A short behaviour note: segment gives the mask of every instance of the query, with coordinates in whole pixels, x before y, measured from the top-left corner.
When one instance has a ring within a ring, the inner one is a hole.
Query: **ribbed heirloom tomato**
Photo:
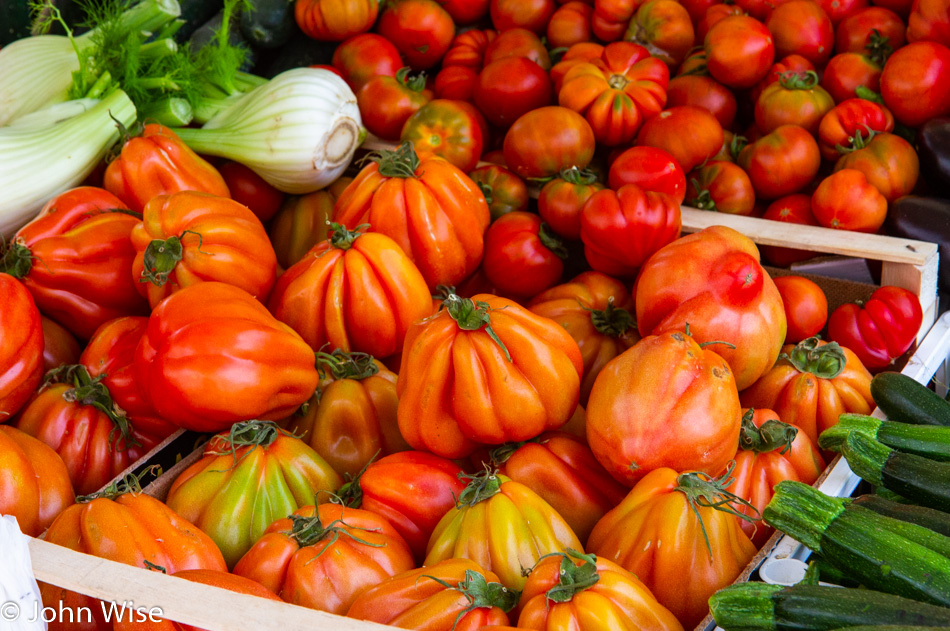
[[[434,155],[445,159],[463,171],[468,172],[475,168],[488,141],[488,129],[483,117],[474,106],[467,102],[439,98],[425,104],[405,121],[399,137],[400,141],[412,143],[421,160]]]
[[[146,331],[136,350],[134,366],[137,381],[144,397],[162,417],[188,429],[205,432],[221,431],[238,421],[253,419],[279,419],[287,416],[311,396],[318,382],[313,352],[306,342],[288,326],[275,319],[260,302],[241,289],[224,283],[208,282],[187,287],[169,297],[157,306],[150,317]]]
[[[543,178],[559,174],[562,170],[574,167],[584,169],[594,157],[595,139],[590,124],[574,110],[559,106],[549,106],[532,110],[517,119],[505,135],[503,147],[506,166],[523,178]]]
[[[375,230],[393,239],[418,268],[431,290],[440,284],[456,285],[473,272],[480,262],[484,246],[483,235],[490,222],[488,206],[478,186],[457,167],[439,158],[431,157],[421,161],[409,143],[403,143],[396,151],[380,151],[337,199],[333,219],[350,230],[367,223]]]
[[[531,297],[549,288],[559,281],[563,272],[563,261],[567,256],[567,250],[561,241],[536,214],[525,212],[511,212],[492,223],[485,235],[485,252],[481,267],[488,280],[505,295]]]
[[[329,239],[317,245],[279,278],[269,302],[269,308],[276,318],[292,327],[315,351],[323,349],[366,352],[381,359],[400,352],[409,325],[429,314],[430,294],[422,274],[394,240],[383,234],[363,231],[367,226],[358,226],[353,232],[333,222]]]
[[[285,270],[300,260],[312,248],[326,239],[329,231],[328,222],[332,216],[335,201],[353,179],[349,177],[342,177],[326,188],[303,196],[289,196],[284,203],[270,225],[269,236],[277,257],[278,264]]]
[[[597,459],[616,480],[631,486],[655,468],[670,467],[680,470],[698,470],[713,474],[721,470],[733,455],[740,428],[739,399],[733,374],[726,362],[709,347],[703,348],[687,335],[678,331],[645,338],[607,364],[595,381],[587,407],[586,430],[588,443]]]
[[[677,0],[649,0],[640,5],[627,28],[624,39],[644,46],[651,50],[652,55],[662,60],[672,69],[679,65],[693,46],[695,41],[695,32],[688,12]]]
[[[0,425],[0,514],[15,516],[20,530],[30,536],[39,536],[65,508],[73,503],[75,496],[66,466],[56,452],[44,443],[9,425]]]
[[[351,0],[295,0],[295,19],[301,30],[310,38],[326,41],[341,41],[347,38],[369,30],[376,20],[379,10],[379,0],[359,0],[355,2]]]
[[[394,76],[380,75],[369,78],[356,94],[362,121],[369,131],[383,140],[398,141],[407,119],[433,98],[432,92],[426,85],[425,75],[420,73],[409,77],[410,68],[406,66],[398,70]]]
[[[126,140],[119,156],[107,166],[103,180],[104,188],[120,199],[132,210],[141,212],[149,201],[157,195],[168,195],[184,191],[198,191],[222,197],[229,197],[229,191],[223,178],[213,166],[194,152],[171,130],[158,124],[147,124],[141,135]]]
[[[557,429],[567,422],[577,407],[583,360],[577,344],[565,330],[553,321],[534,314],[510,300],[482,293],[465,299],[452,293],[443,303],[444,309],[434,317],[415,323],[407,334],[397,386],[400,399],[398,418],[400,430],[410,445],[449,458],[463,457],[472,453],[479,444],[499,444],[529,439],[548,429]]]
[[[527,211],[529,204],[529,194],[525,182],[506,167],[495,164],[487,164],[477,168],[469,173],[469,177],[476,183],[486,199],[490,212],[492,220],[496,220],[505,214],[517,211]]]
[[[683,202],[686,191],[686,177],[680,164],[668,151],[655,147],[637,145],[624,150],[611,162],[608,174],[609,187],[616,190],[627,184],[635,184],[644,190],[665,193],[671,196],[679,203]]]
[[[0,273],[0,301],[4,305],[0,312],[0,331],[4,331],[0,343],[0,422],[6,421],[21,409],[39,384],[43,375],[43,358],[44,338],[40,314],[29,292],[20,282],[8,274]]]
[[[859,136],[864,140],[874,132],[879,133],[892,131],[894,127],[894,120],[889,110],[877,103],[863,99],[854,98],[845,100],[837,105],[821,119],[818,130],[819,147],[823,158],[827,160],[836,160],[845,152],[854,148]]]
[[[604,188],[592,171],[574,167],[565,170],[545,184],[538,195],[538,212],[541,217],[555,233],[568,239],[575,240],[580,239],[581,217],[584,204],[594,193]]]
[[[810,183],[816,176],[821,165],[821,156],[816,140],[808,131],[797,125],[782,125],[746,146],[738,155],[737,164],[747,172],[752,183],[758,199],[771,200],[798,192]]]
[[[862,306],[850,303],[839,306],[829,317],[828,332],[830,339],[851,349],[859,357],[866,368],[876,371],[889,366],[914,344],[922,322],[922,313],[919,298],[907,289],[893,286],[877,288]]]
[[[400,0],[399,2],[385,3],[376,26],[376,31],[395,45],[404,60],[415,70],[425,70],[436,65],[448,49],[455,35],[455,26],[449,13],[436,0]],[[375,4],[377,0],[370,0]]]
[[[147,314],[148,306],[130,272],[136,253],[129,236],[139,222],[136,215],[125,210],[123,202],[106,190],[93,187],[79,187],[61,194],[50,200],[33,220],[17,232],[6,254],[0,258],[0,269],[22,280],[41,311],[82,339],[88,339],[98,326],[111,319],[122,316]]]

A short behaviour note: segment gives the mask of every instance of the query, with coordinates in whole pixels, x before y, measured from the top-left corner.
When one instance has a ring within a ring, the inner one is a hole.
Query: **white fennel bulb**
[[[289,194],[305,194],[325,187],[338,178],[348,166],[361,140],[363,130],[355,96],[347,84],[337,75],[324,69],[297,68],[285,72],[236,99],[213,117],[200,129],[175,129],[182,140],[197,152],[235,160],[246,165],[277,189]]]

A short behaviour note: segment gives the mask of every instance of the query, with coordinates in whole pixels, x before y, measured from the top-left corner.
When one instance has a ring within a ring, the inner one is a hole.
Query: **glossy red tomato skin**
[[[865,174],[858,170],[845,168],[832,173],[819,184],[812,197],[812,211],[820,225],[828,228],[850,230],[872,234],[877,232],[883,224],[887,211],[888,200],[873,185],[869,183]]]
[[[397,49],[389,40],[376,33],[363,33],[351,37],[340,43],[335,50],[332,59],[332,64],[355,93],[373,77],[379,75],[395,77],[397,71],[405,65]]]
[[[485,116],[489,123],[505,128],[509,126],[521,116],[533,110],[549,105],[554,97],[551,81],[546,72],[538,64],[524,57],[508,57],[489,64],[480,72],[473,92],[474,103]]]
[[[43,315],[41,318],[44,341],[43,361],[44,372],[62,365],[70,365],[78,362],[82,350],[76,338],[66,329]]]
[[[457,25],[467,25],[477,22],[489,14],[490,0],[439,0],[440,4],[449,14]]]
[[[829,60],[822,75],[821,86],[831,95],[835,102],[839,104],[848,99],[857,98],[857,88],[862,85],[873,92],[879,92],[882,67],[869,57],[863,54],[846,52],[836,55]]]
[[[946,4],[940,0],[914,0],[908,20],[907,38],[909,42],[924,41],[933,41],[950,47],[950,13]]]
[[[284,194],[272,186],[251,169],[237,162],[229,161],[217,168],[224,179],[233,200],[249,208],[262,222],[266,222],[276,214],[284,200]]]
[[[513,212],[505,215],[492,223],[485,235],[485,250],[482,267],[489,281],[505,295],[531,297],[549,288],[559,281],[563,272],[563,260],[549,247],[551,234],[538,215],[525,212]]]
[[[779,81],[780,77],[785,73],[791,71],[802,73],[816,70],[813,63],[800,55],[792,54],[780,59],[773,64],[766,76],[753,87],[751,91],[751,95],[753,103],[757,102],[760,95],[771,84]]]
[[[449,13],[434,0],[401,0],[400,2],[389,4],[380,14],[376,27],[377,32],[395,45],[403,59],[415,70],[426,70],[437,65],[449,48],[455,35],[455,26]]]
[[[869,6],[868,0],[819,0],[819,4],[828,15],[837,33],[837,30],[843,20],[861,11]]]
[[[416,112],[432,99],[432,92],[424,86],[424,80],[417,76],[410,78],[403,69],[394,76],[380,75],[370,78],[360,89],[356,95],[363,123],[370,132],[383,140],[398,141],[403,127],[410,116]]]
[[[608,186],[616,190],[626,184],[635,184],[646,190],[668,194],[679,203],[683,202],[686,191],[686,178],[683,169],[672,154],[662,149],[646,145],[630,147],[618,155],[611,164],[608,174]]]
[[[731,162],[712,160],[691,172],[686,204],[700,209],[717,211],[723,213],[750,216],[754,211],[755,197],[751,181],[743,169]]]
[[[685,75],[672,78],[667,91],[667,107],[674,107],[684,105],[703,107],[715,116],[724,130],[731,128],[735,120],[738,106],[734,93],[711,77],[700,75]]]
[[[835,170],[854,169],[861,171],[872,185],[890,202],[910,193],[914,188],[919,177],[919,158],[913,146],[901,137],[891,133],[881,133],[876,135],[863,147],[842,155],[835,164]]]
[[[609,275],[626,278],[634,278],[640,267],[657,251],[678,237],[681,229],[680,205],[669,195],[645,190],[634,184],[626,184],[616,191],[609,189],[597,192],[584,205],[581,220],[581,238],[585,247],[585,257],[593,269]]]
[[[485,48],[484,55],[484,65],[488,65],[493,62],[508,57],[524,57],[534,62],[546,71],[550,69],[551,65],[550,55],[544,43],[538,35],[531,31],[523,28],[513,28],[500,33],[489,42]]]
[[[565,171],[560,176],[556,177],[543,186],[538,197],[538,211],[541,217],[556,234],[571,240],[580,240],[581,218],[584,204],[595,193],[605,187],[592,176],[580,177],[567,176],[571,179],[564,178]]]
[[[831,56],[835,42],[834,28],[831,20],[819,4],[811,0],[791,0],[779,4],[773,11],[766,23],[774,38],[776,57],[781,58],[793,54],[801,55],[810,61],[817,67],[822,67]]]
[[[774,282],[782,298],[788,325],[786,337],[786,342],[796,344],[803,340],[818,334],[824,327],[827,321],[828,313],[828,303],[824,292],[815,282],[800,276],[791,275],[774,277]]]
[[[434,155],[443,158],[465,172],[473,170],[478,163],[488,138],[484,136],[481,114],[469,103],[447,99],[434,99],[422,107],[407,119],[401,131],[400,142],[411,142],[421,160]]]
[[[637,144],[660,148],[671,154],[685,172],[689,172],[703,162],[718,153],[724,142],[723,130],[718,120],[707,109],[691,106],[670,107],[645,122],[637,137]]]
[[[918,41],[901,48],[890,56],[881,75],[881,95],[896,119],[907,126],[917,127],[929,119],[950,114],[950,48],[936,42]]]
[[[811,210],[811,195],[798,193],[782,197],[769,204],[764,213],[763,218],[775,221],[815,226],[819,225]],[[774,266],[786,267],[794,263],[814,257],[818,253],[778,246],[761,246],[760,249],[764,259]]]
[[[547,25],[546,32],[547,40],[552,47],[568,47],[577,43],[592,41],[591,19],[594,10],[592,4],[576,1],[572,1],[560,5],[555,11]]]
[[[0,313],[0,331],[4,332],[0,340],[0,421],[6,421],[20,410],[39,385],[43,374],[44,338],[40,314],[30,294],[20,281],[7,274],[0,273],[0,300],[4,306]]]
[[[587,121],[575,111],[559,106],[549,106],[532,110],[517,119],[506,134],[503,146],[505,162],[510,169],[523,178],[540,178],[552,176],[572,167],[584,168],[593,160],[595,144],[593,131]]]
[[[119,211],[126,206],[115,196],[100,188],[80,187],[65,192],[50,200],[33,220],[17,232],[16,241],[28,249],[34,261],[22,280],[39,309],[81,339],[87,340],[100,325],[116,317],[148,314],[147,304],[139,293],[141,288],[132,275],[132,264],[136,253],[130,236],[139,221],[139,216]]]
[[[784,124],[792,124],[801,126],[817,137],[820,121],[835,105],[832,96],[818,84],[818,77],[816,73],[804,74],[787,74],[779,81],[770,85],[763,90],[755,104],[755,119],[757,128],[763,133],[768,133]]]
[[[844,150],[853,149],[858,133],[866,140],[871,132],[879,133],[890,132],[894,129],[894,121],[890,111],[882,105],[863,99],[849,99],[840,103],[821,120],[818,131],[819,146],[824,160],[837,160],[842,153],[839,146]]]
[[[348,0],[300,0],[295,3],[295,18],[298,26],[308,37],[322,41],[342,41],[352,36],[369,30],[376,20],[379,12],[379,0],[359,0],[355,2]]]
[[[763,23],[750,16],[729,16],[716,23],[706,35],[704,46],[707,56],[707,65],[710,75],[718,81],[733,89],[750,88],[760,81],[767,73],[773,62],[776,54],[772,35]]]
[[[543,33],[556,7],[554,0],[491,0],[489,11],[493,25],[499,32],[515,28],[525,28],[539,34]]]
[[[922,322],[922,311],[918,297],[908,290],[893,286],[885,286],[877,289],[863,306],[850,303],[842,305],[833,311],[828,322],[828,334],[830,339],[854,351],[866,368],[871,371],[879,371],[893,364],[915,341]]]
[[[755,190],[757,199],[771,200],[798,192],[810,183],[817,174],[821,163],[821,158],[817,142],[809,132],[797,125],[783,125],[749,145],[740,152],[737,162],[748,174]]]
[[[904,23],[898,15],[889,9],[881,7],[868,7],[849,16],[838,25],[835,36],[835,48],[836,54],[847,52],[865,53],[873,33],[876,29],[880,35],[887,38],[887,42],[895,51],[906,44],[906,28]]]

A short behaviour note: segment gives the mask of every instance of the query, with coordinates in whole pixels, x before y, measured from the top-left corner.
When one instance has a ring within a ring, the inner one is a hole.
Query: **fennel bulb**
[[[246,165],[277,189],[289,194],[305,194],[321,189],[336,180],[349,165],[363,133],[357,101],[351,89],[340,77],[324,69],[296,68],[285,72],[234,100],[199,129],[180,128],[174,130],[185,143],[199,153],[232,159]]]
[[[94,45],[96,31],[94,30],[73,38],[57,35],[39,35],[18,40],[0,49],[0,128],[18,118],[52,104],[67,100],[74,78],[73,73],[80,70],[80,56]],[[181,12],[178,0],[145,0],[120,15],[117,28],[125,29],[129,32],[154,30],[179,16]]]
[[[0,198],[0,234],[4,239],[8,238],[35,216],[45,203],[57,195],[80,184],[96,166],[120,136],[116,121],[129,127],[136,121],[136,109],[127,95],[119,89],[97,102],[90,102],[87,110],[60,121],[64,108],[54,107],[49,109],[49,114],[60,112],[50,124],[42,125],[38,122],[40,111],[23,124],[0,128],[0,189],[4,192]],[[72,101],[68,107],[77,107]]]

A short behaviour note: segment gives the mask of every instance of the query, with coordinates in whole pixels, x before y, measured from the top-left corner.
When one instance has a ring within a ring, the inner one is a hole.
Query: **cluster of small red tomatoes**
[[[823,296],[784,300],[749,238],[722,226],[680,238],[680,205],[689,190],[723,210],[714,173],[743,173],[761,200],[796,193],[813,210],[824,182],[810,195],[800,193],[820,170],[820,145],[867,143],[839,159],[830,178],[857,173],[881,196],[876,170],[913,166],[883,146],[901,146],[888,113],[913,126],[915,108],[934,108],[948,82],[915,80],[914,97],[895,99],[889,83],[907,80],[939,54],[888,70],[920,41],[896,50],[880,78],[886,109],[870,101],[844,99],[812,124],[785,118],[729,161],[723,110],[704,98],[717,94],[738,109],[732,88],[793,91],[773,68],[775,54],[814,54],[799,40],[813,31],[786,23],[813,14],[848,25],[843,7],[794,0],[776,7],[744,6],[747,15],[714,16],[737,7],[664,3],[436,2],[417,0],[365,5],[368,22],[351,19],[364,2],[298,1],[301,28],[348,24],[337,67],[361,96],[366,125],[373,131],[374,82],[423,95],[395,77],[401,66],[434,67],[472,81],[448,82],[481,104],[481,114],[458,99],[423,100],[398,128],[405,145],[372,155],[356,175],[312,195],[286,198],[238,163],[207,163],[161,126],[149,125],[93,181],[55,198],[3,248],[0,295],[0,513],[16,515],[24,531],[84,552],[339,614],[410,628],[467,629],[510,624],[536,629],[683,628],[702,620],[711,594],[735,579],[770,533],[756,518],[780,478],[813,482],[825,465],[816,437],[844,412],[870,412],[869,368],[884,368],[911,345],[922,321],[916,296],[888,287],[838,317],[839,345],[808,337],[824,327]],[[122,487],[75,504],[74,492],[91,494],[178,427],[217,435],[175,480],[164,503]],[[582,243],[585,272],[568,279],[536,254],[560,251],[556,236]],[[700,70],[669,80],[669,68],[684,60],[699,29],[708,29]],[[667,32],[668,23],[691,34],[677,45],[587,42]],[[594,144],[624,149],[610,165],[606,189],[585,168],[596,163]],[[548,28],[548,42],[571,46],[549,76],[538,34]],[[87,598],[45,585],[44,604],[88,605]],[[453,39],[454,23],[481,19],[489,9],[498,32],[471,29]],[[475,168],[489,135],[501,140],[500,164]],[[524,178],[545,178],[535,214],[521,212],[529,203]],[[529,106],[519,79],[535,76],[546,98]],[[910,15],[908,39],[919,40],[925,2],[917,0]],[[801,182],[798,141],[814,153],[811,176]],[[737,41],[767,43],[768,55],[743,57]],[[439,149],[471,151],[461,164],[437,156]],[[468,66],[448,64],[452,50],[474,56]],[[308,9],[322,9],[326,22],[303,21]],[[680,77],[708,89],[673,90]],[[436,121],[412,127],[422,113],[434,111]],[[885,9],[851,5],[855,17]],[[821,135],[824,120],[838,121],[835,134]],[[837,183],[836,200],[856,187]]]

